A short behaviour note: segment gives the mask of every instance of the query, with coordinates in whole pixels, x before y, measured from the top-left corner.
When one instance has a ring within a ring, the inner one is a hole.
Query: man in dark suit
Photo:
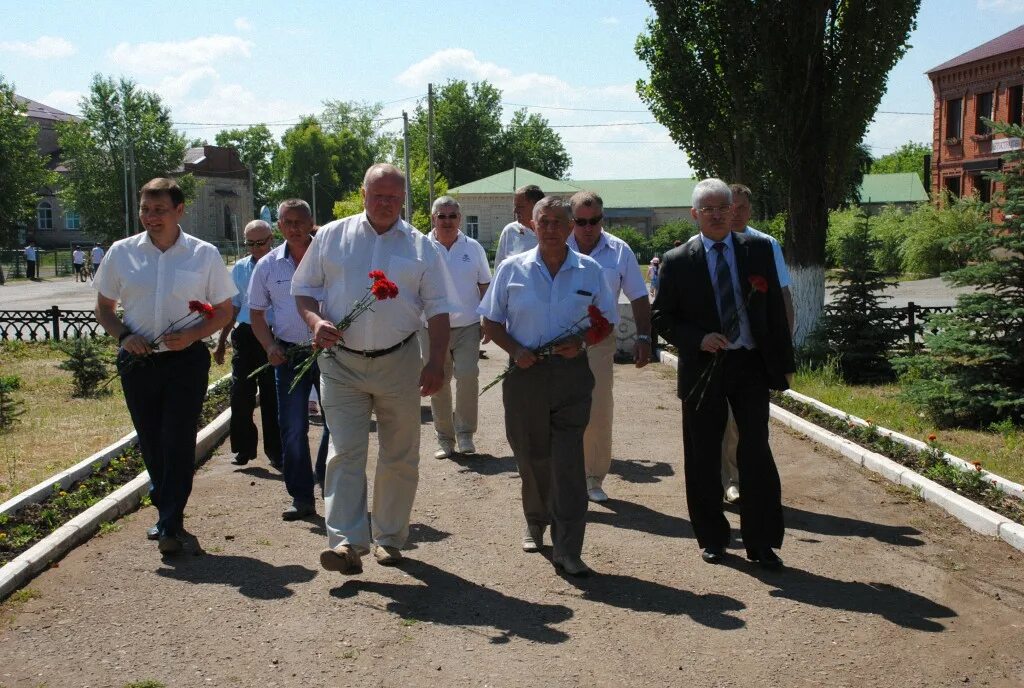
[[[701,233],[663,256],[659,290],[654,302],[652,318],[661,336],[677,347],[679,354],[677,394],[682,401],[686,492],[689,514],[705,562],[720,563],[729,542],[730,527],[722,508],[723,490],[720,477],[721,445],[727,414],[727,403],[732,406],[739,433],[737,456],[742,498],[740,506],[742,539],[749,559],[768,569],[782,568],[782,561],[773,549],[781,547],[784,533],[780,480],[768,442],[769,389],[785,390],[795,368],[792,343],[771,245],[767,240],[730,232],[731,190],[721,179],[706,179],[695,185],[691,211]]]

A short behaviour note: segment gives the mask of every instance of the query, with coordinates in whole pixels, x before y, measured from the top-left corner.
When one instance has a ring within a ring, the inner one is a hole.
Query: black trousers
[[[784,532],[781,499],[781,483],[769,444],[769,392],[764,365],[759,352],[741,349],[721,353],[725,358],[720,361],[701,400],[699,389],[683,407],[684,470],[687,502],[690,519],[700,548],[726,547],[730,537],[730,527],[723,511],[723,489],[721,479],[721,445],[727,417],[727,403],[731,405],[738,429],[737,461],[739,472],[741,531],[744,546],[749,553],[765,547],[782,547]]]
[[[230,443],[232,452],[251,458],[257,455],[258,431],[253,419],[257,388],[259,392],[264,452],[272,463],[279,463],[281,459],[281,439],[278,422],[278,412],[274,368],[269,366],[253,379],[249,377],[252,372],[268,362],[266,354],[253,332],[249,324],[241,323],[231,332],[232,357]]]
[[[123,350],[119,352],[117,364],[127,406],[137,433],[144,461],[150,477],[150,496],[159,513],[158,526],[161,534],[174,535],[180,533],[183,526],[183,513],[192,488],[194,470],[197,427],[206,393],[210,363],[210,353],[200,341],[181,351],[157,353],[137,359]]]
[[[31,260],[26,260],[26,274],[27,278],[31,280],[36,278],[37,266],[37,261]]]

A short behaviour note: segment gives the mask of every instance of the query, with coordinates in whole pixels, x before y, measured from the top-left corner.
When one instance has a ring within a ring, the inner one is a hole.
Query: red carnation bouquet
[[[697,401],[696,409],[700,408],[708,388],[715,373],[720,366],[720,361],[724,358],[723,350],[719,350],[714,353],[711,363],[707,365],[694,385],[683,400],[684,403],[689,401],[699,388],[701,391]],[[768,282],[762,275],[752,275],[748,277],[748,282],[751,288],[744,304],[745,310],[749,305],[754,293],[766,293],[768,289]]]
[[[581,336],[588,345],[596,345],[612,332],[613,328],[611,324],[596,305],[590,304],[587,309],[587,314],[579,319],[557,337],[532,350],[532,353],[540,358],[544,358],[553,355],[553,350],[559,345],[571,337]],[[480,393],[482,394],[506,378],[515,367],[515,363],[510,361],[508,367],[498,376],[484,387]]]
[[[355,302],[352,310],[334,326],[342,333],[363,313],[372,310],[373,302],[396,298],[399,293],[398,286],[387,278],[382,270],[372,270],[368,275],[372,281],[363,296]],[[289,348],[285,354],[289,364],[294,366],[295,374],[288,391],[292,392],[300,380],[312,367],[321,350],[311,341]],[[269,362],[251,373],[248,378],[253,378],[270,366]],[[333,351],[329,348],[323,350],[326,356],[334,356]]]

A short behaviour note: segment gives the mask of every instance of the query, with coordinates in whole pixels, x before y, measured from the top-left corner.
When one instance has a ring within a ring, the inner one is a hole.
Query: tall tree
[[[257,213],[259,208],[272,200],[277,184],[274,177],[273,159],[280,149],[280,146],[266,125],[261,124],[239,129],[224,130],[218,133],[215,140],[218,146],[230,146],[236,149],[243,164],[251,171],[254,200],[254,209]]]
[[[14,86],[6,83],[0,75],[0,245],[11,245],[16,239],[16,230],[18,226],[31,220],[38,202],[38,192],[43,188],[54,183],[54,176],[46,167],[47,160],[39,153],[37,143],[38,127],[29,121],[25,115],[27,109],[15,99]]]
[[[891,173],[912,172],[917,174],[923,183],[924,179],[924,160],[926,156],[931,154],[932,150],[931,146],[923,143],[907,142],[892,152],[882,156],[873,162],[870,169],[871,173]]]
[[[849,197],[851,173],[857,166],[857,148],[885,90],[886,75],[906,50],[921,0],[648,0],[657,14],[637,41],[637,54],[649,65],[650,77],[637,83],[638,93],[687,154],[696,173],[741,181],[755,189],[762,217],[783,209],[787,213],[786,254],[793,280],[792,290],[797,311],[797,342],[813,329],[824,303],[824,251],[828,209],[839,207]]]
[[[59,140],[64,161],[70,170],[59,193],[62,203],[81,213],[85,228],[91,233],[112,240],[123,236],[129,231],[125,226],[126,211],[130,218],[136,211],[137,189],[129,188],[127,208],[125,197],[125,168],[133,159],[136,185],[140,186],[153,177],[167,176],[183,166],[186,139],[173,129],[170,113],[156,93],[140,90],[132,80],[124,78],[116,81],[112,78],[95,75],[88,95],[81,100],[82,121],[58,124]],[[188,199],[195,195],[196,181],[192,175],[178,175],[177,179]]]
[[[341,187],[337,171],[340,149],[336,138],[325,132],[316,117],[308,116],[283,134],[281,150],[275,159],[276,172],[283,181],[280,192],[282,198],[289,197],[301,198],[312,204],[314,178],[315,174],[316,193],[315,216],[318,222],[326,222],[333,218],[332,209],[335,202],[342,199],[345,194]]]
[[[562,179],[570,167],[571,159],[563,145],[560,135],[550,127],[546,118],[536,113],[528,114],[524,108],[514,112],[512,119],[505,127],[502,133],[499,145],[500,155],[500,169],[507,169],[515,165],[555,179]]]

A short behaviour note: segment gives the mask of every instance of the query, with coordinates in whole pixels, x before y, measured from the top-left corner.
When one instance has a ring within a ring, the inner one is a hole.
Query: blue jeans
[[[289,392],[296,371],[288,361],[275,368],[278,408],[278,417],[281,436],[283,471],[287,490],[295,506],[310,507],[314,504],[314,476],[308,438],[308,402],[311,388],[315,385],[319,391],[320,369],[316,363],[300,380],[293,391]],[[316,470],[316,479],[322,482],[327,452],[319,452],[324,456],[323,463],[318,455]]]

